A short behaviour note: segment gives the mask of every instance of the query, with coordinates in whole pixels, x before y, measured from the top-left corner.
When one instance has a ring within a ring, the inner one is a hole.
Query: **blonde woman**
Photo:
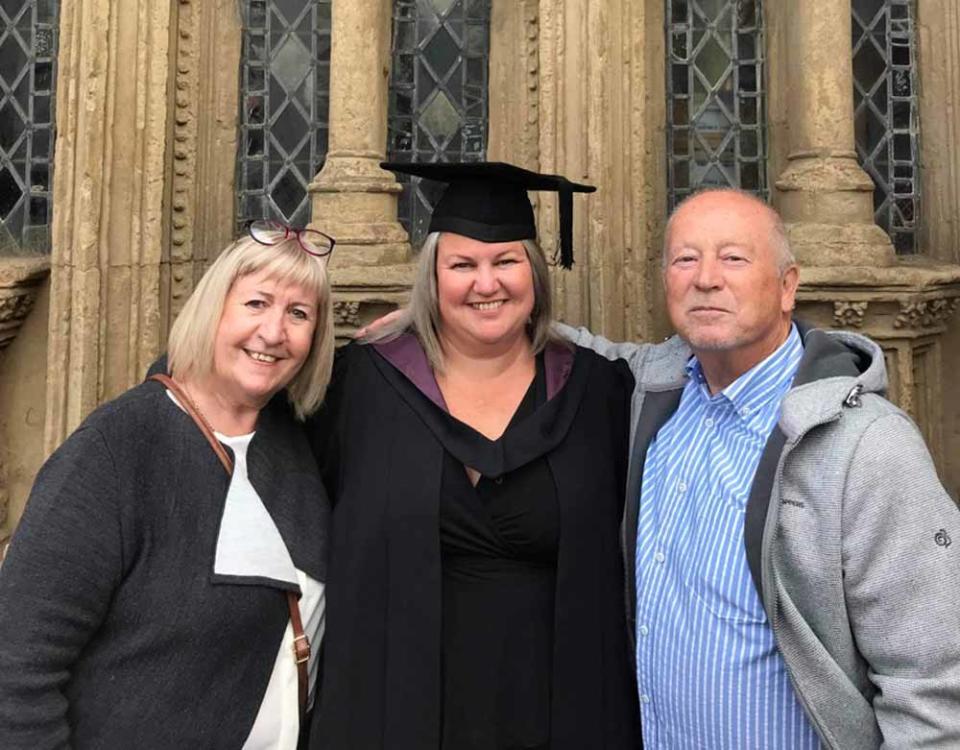
[[[298,422],[318,408],[330,379],[333,345],[330,291],[324,265],[334,240],[315,231],[260,224],[224,251],[207,271],[176,321],[169,338],[169,387],[150,379],[94,411],[43,466],[0,573],[0,748],[296,748],[301,729],[301,669],[294,659],[294,620],[314,645],[305,672],[308,705],[315,687],[316,656],[323,633],[328,501]],[[211,427],[233,466],[229,475],[189,412]]]

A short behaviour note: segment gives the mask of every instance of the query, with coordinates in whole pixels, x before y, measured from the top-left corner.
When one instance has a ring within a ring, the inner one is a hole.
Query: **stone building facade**
[[[657,340],[669,333],[660,287],[659,248],[669,206],[699,185],[737,184],[768,197],[785,217],[803,271],[799,314],[824,327],[844,327],[873,335],[886,351],[891,396],[918,420],[953,496],[960,490],[960,397],[952,379],[960,368],[960,197],[960,5],[951,0],[252,0],[8,0],[0,15],[0,219],[8,230],[21,206],[27,218],[0,238],[0,539],[14,529],[38,466],[91,409],[137,382],[162,348],[169,326],[206,264],[238,232],[239,220],[258,213],[302,218],[339,239],[331,264],[340,337],[403,300],[411,278],[411,234],[418,236],[421,187],[403,186],[377,166],[384,157],[500,159],[598,185],[597,194],[578,197],[577,262],[572,272],[554,272],[558,316],[616,339]],[[535,199],[543,246],[556,244],[555,198]],[[43,84],[55,89],[55,128],[42,129]],[[9,130],[15,100],[33,151],[17,155],[27,136]],[[48,210],[47,242],[28,238],[27,224],[43,224]],[[56,132],[48,165],[38,155],[49,130]],[[302,119],[304,137],[279,129]],[[40,92],[28,108],[24,80]],[[267,150],[285,155],[273,165]]]

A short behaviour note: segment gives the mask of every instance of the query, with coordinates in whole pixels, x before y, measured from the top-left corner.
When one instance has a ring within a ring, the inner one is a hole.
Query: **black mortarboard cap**
[[[559,175],[541,174],[502,162],[439,163],[409,163],[383,162],[380,167],[396,172],[447,183],[447,187],[432,213],[429,231],[452,232],[486,242],[501,242],[537,238],[533,210],[526,191],[551,191],[559,193],[560,251],[560,265],[569,269],[573,263],[573,192],[594,192],[596,188],[590,185],[574,183]]]

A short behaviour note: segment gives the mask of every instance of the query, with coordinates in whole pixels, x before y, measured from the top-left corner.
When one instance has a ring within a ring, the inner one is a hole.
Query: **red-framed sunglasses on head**
[[[290,227],[277,221],[252,221],[247,225],[247,230],[252,239],[261,244],[268,246],[275,245],[292,237],[296,238],[301,248],[310,255],[320,258],[329,256],[332,252],[336,243],[334,238],[320,231],[308,228],[301,229]]]

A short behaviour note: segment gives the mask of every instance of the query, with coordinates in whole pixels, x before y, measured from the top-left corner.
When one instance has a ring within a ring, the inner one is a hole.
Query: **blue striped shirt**
[[[641,700],[644,746],[650,750],[678,748],[807,750],[819,748],[819,740],[798,701],[749,572],[743,534],[746,503],[763,448],[778,419],[781,400],[789,388],[804,350],[795,326],[783,346],[713,397],[695,357],[687,367],[689,377],[676,412],[651,441],[644,468],[637,536],[637,640],[636,663]]]

